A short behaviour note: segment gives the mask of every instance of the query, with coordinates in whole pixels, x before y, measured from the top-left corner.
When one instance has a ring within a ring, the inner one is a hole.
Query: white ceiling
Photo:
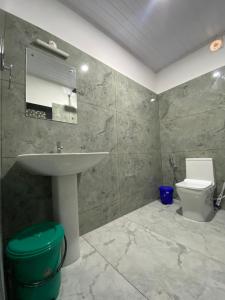
[[[73,10],[117,42],[154,71],[157,72],[172,63],[203,46],[213,38],[225,32],[225,0],[59,0],[65,5]]]

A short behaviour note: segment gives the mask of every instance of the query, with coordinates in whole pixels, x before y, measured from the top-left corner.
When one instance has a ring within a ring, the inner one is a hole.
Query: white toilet
[[[212,218],[214,214],[213,195],[215,188],[214,171],[212,158],[186,158],[186,179],[183,181],[176,184],[176,189],[179,196],[181,200],[182,211],[184,216],[190,219],[201,222],[208,221]]]

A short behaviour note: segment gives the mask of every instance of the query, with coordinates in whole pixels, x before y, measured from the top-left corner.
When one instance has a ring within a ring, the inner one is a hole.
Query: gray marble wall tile
[[[106,65],[97,61],[93,58],[87,55],[83,56],[83,62],[89,66],[89,71],[85,73],[78,69],[77,77],[78,97],[78,102],[82,102],[84,101],[88,103],[96,105],[109,109],[115,109],[115,92],[116,94],[115,85],[115,71]]]
[[[117,191],[117,197],[119,198],[115,199],[115,201],[110,203],[110,204],[106,202],[103,204],[102,208],[104,224],[105,224],[112,221],[113,220],[118,218],[122,215],[121,206],[121,202],[119,196],[119,191]],[[140,204],[141,206],[141,203]]]
[[[13,64],[13,80],[24,85],[25,81],[25,47],[28,47],[31,41],[35,40],[39,34],[37,27],[34,31],[30,30],[30,25],[14,16],[7,14],[6,17],[6,30],[7,34],[5,36],[5,48],[6,54],[5,56],[7,64]],[[8,80],[8,71],[3,74],[4,79]]]
[[[118,200],[114,202],[111,202],[110,206],[105,204],[102,205],[104,206],[98,206],[86,211],[82,212],[79,213],[79,217],[80,235],[82,235],[95,229],[111,221],[120,217],[121,216],[120,203]]]
[[[156,113],[157,109],[157,105],[155,102],[154,104],[150,102],[151,98],[155,98],[157,96],[153,92],[126,77],[120,73],[116,73],[116,107],[117,111],[122,112],[126,111],[131,114],[139,116],[141,118],[145,119],[149,118]]]
[[[159,152],[153,152],[148,154],[120,154],[118,157],[119,185],[119,189],[121,205],[121,213],[122,215],[139,207],[146,204],[155,199],[158,198],[158,187],[161,181],[161,174],[159,170],[161,166],[161,158]]]
[[[116,114],[114,110],[106,110],[97,106],[94,106],[81,102],[79,106],[78,126],[80,133],[80,137],[83,149],[88,152],[104,151],[115,152],[117,149],[116,126]]]
[[[81,176],[79,184],[79,206],[81,230],[82,234],[87,232],[121,216],[119,193],[118,192],[118,169],[117,155],[110,155],[110,156],[102,161],[102,162],[91,169],[84,172]],[[95,217],[96,213],[98,216],[95,221]],[[89,220],[90,217],[91,222],[83,220]]]
[[[5,24],[5,12],[1,10],[0,11],[0,36],[3,37],[4,36]]]
[[[151,98],[155,98],[155,94],[131,80],[118,73],[116,75],[116,98],[117,120],[118,149],[118,153],[148,153],[152,151],[160,149],[159,132],[158,109],[158,102],[151,103]]]
[[[80,235],[84,234],[101,226],[105,224],[105,220],[103,214],[102,208],[99,206],[88,210],[86,210],[86,211],[79,214],[79,221],[80,231]]]
[[[81,176],[79,184],[79,211],[83,212],[89,209],[100,206],[101,207],[106,206],[110,207],[111,203],[116,202],[118,198],[117,191],[117,159],[115,155],[110,155],[97,165],[90,169],[84,172]]]
[[[161,145],[162,152],[168,151],[169,152],[179,151],[194,150],[214,149],[218,148],[222,149],[225,145],[225,109],[221,109],[219,110],[215,109],[204,113],[189,116],[182,118],[170,120],[162,123],[160,127]]]
[[[0,78],[0,176],[1,174],[1,165],[2,149],[2,117],[1,119],[2,115],[2,81]],[[1,182],[0,185],[1,187]],[[0,73],[1,75],[1,71]]]
[[[193,96],[197,97],[199,94],[203,94],[207,95],[208,93],[212,93],[224,92],[225,87],[225,83],[223,79],[222,78],[218,79],[212,77],[214,71],[213,71],[193,79],[178,86],[162,93],[158,95],[158,99],[168,101],[172,103],[178,99],[180,99],[185,105],[189,103],[186,103],[185,99],[189,99]],[[225,67],[220,67],[222,68],[218,69],[223,75],[225,71]],[[198,101],[197,99],[196,106],[196,110],[198,105]],[[162,114],[163,116],[163,111],[159,113]],[[162,108],[163,106],[163,102],[161,107]],[[201,104],[204,106],[204,103]]]
[[[186,97],[177,98],[169,99],[171,98],[160,97],[160,100],[163,99],[163,101],[159,101],[160,105],[160,122],[166,122],[167,120],[180,118],[185,117],[189,115],[194,115],[216,109],[225,109],[225,85],[224,87],[224,91],[213,90],[206,92],[201,91],[197,94],[190,95]]]
[[[15,163],[15,159],[11,158],[3,158],[2,163],[2,184],[3,218],[3,228],[4,238],[7,239],[17,231],[28,225],[45,220],[52,219],[51,183],[50,177],[33,176],[28,173],[21,167]]]
[[[118,153],[148,153],[152,151],[160,149],[159,127],[158,116],[156,113],[151,119],[140,118],[137,116],[124,112],[123,113],[117,112],[117,125],[118,147]]]

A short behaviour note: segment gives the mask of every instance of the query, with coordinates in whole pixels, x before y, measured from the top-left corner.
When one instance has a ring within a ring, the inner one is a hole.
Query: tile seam
[[[89,241],[86,237],[82,236],[82,237],[91,247],[95,249],[98,254],[115,270],[127,283],[135,289],[138,293],[144,297],[144,299],[149,300],[151,299],[149,298],[144,294],[132,283],[117,269],[113,266],[111,262],[110,263],[106,257],[105,259],[105,257],[102,253],[97,250],[95,246],[90,242]]]
[[[207,257],[207,258],[212,260],[216,262],[224,265],[225,267],[225,263],[220,260],[215,258],[212,256],[211,256],[204,254],[201,252],[197,250],[183,244],[184,243],[179,242],[174,239],[168,238],[163,235],[151,230],[148,226],[146,226],[151,232],[163,238],[173,242],[174,243],[183,245],[184,247],[205,257]],[[144,230],[145,228],[145,226],[144,225],[132,220],[128,217],[127,218],[130,222],[135,224],[143,228]],[[168,213],[172,214],[174,213],[170,212]]]

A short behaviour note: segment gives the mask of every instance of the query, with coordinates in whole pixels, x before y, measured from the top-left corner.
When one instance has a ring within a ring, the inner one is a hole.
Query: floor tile
[[[197,222],[183,217],[179,212],[180,204],[177,202],[170,206],[164,206],[158,200],[149,205],[147,205],[125,216],[129,220],[146,227],[152,231],[165,237],[182,244],[189,248],[200,252],[205,255],[225,263],[225,236],[224,232],[225,220],[225,210],[220,210],[210,222]]]
[[[220,300],[225,299],[225,256],[224,252],[225,246],[224,228],[225,224],[225,210],[218,211],[214,218],[211,222],[203,223],[195,222],[185,218],[179,214],[180,203],[176,202],[170,206],[164,206],[158,200],[147,205],[97,229],[82,236],[81,241],[81,258],[74,264],[63,269],[62,274],[62,287],[59,300],[79,300],[83,299],[92,300],[109,300],[113,299],[130,300],[142,299],[157,300]]]
[[[77,262],[70,266],[63,268],[62,273],[62,288],[58,300],[79,300],[83,299],[92,300],[126,300],[124,299],[141,300],[146,299],[117,272],[113,268],[113,267],[98,254],[97,251],[81,238],[81,258]]]
[[[159,300],[180,299],[184,300],[203,299],[215,299],[225,299],[225,265],[205,255],[198,251],[194,251],[183,244],[169,239],[152,231],[148,226],[143,226],[131,221],[125,216],[110,223],[96,230],[85,235],[84,238],[90,242],[105,258],[108,261],[131,283],[149,299]],[[167,214],[175,216],[172,207],[166,208],[162,207],[162,211],[155,218],[163,219]],[[153,211],[157,208],[158,204],[152,204]],[[174,225],[174,230],[180,226],[180,224]],[[140,214],[138,219],[142,219],[142,214]],[[149,213],[149,220],[153,216]],[[174,221],[169,218],[168,223]],[[157,226],[161,226],[159,221]],[[133,214],[132,212],[128,217]]]

